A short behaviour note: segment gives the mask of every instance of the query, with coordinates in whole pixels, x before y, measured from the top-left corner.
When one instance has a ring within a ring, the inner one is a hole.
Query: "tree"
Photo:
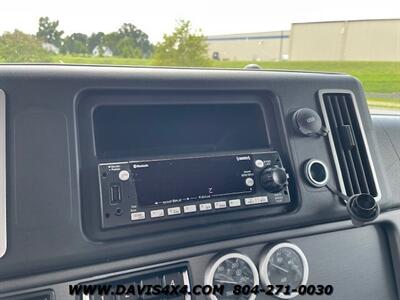
[[[105,35],[102,41],[102,45],[100,46],[104,46],[110,49],[111,49],[112,53],[117,56],[119,55],[117,47],[117,45],[121,38],[118,32],[112,32]]]
[[[118,55],[123,57],[130,58],[138,58],[142,57],[142,53],[140,48],[136,45],[135,41],[128,37],[124,37],[118,42],[116,47],[118,51]]]
[[[99,32],[97,33],[92,33],[90,37],[88,39],[88,51],[90,55],[96,47],[99,46],[101,49],[104,44],[104,39],[105,35],[103,32]]]
[[[62,36],[65,32],[61,30],[62,31],[56,30],[59,25],[59,21],[52,21],[47,17],[41,17],[39,20],[39,28],[36,37],[43,41],[51,44],[60,48],[62,44]]]
[[[113,55],[118,56],[130,57],[134,58],[141,57],[149,57],[151,54],[152,46],[148,38],[149,36],[135,26],[135,25],[128,23],[124,23],[119,29],[118,31],[107,34],[102,38],[102,46],[110,48],[113,53]]]
[[[88,52],[88,36],[84,34],[80,33],[74,33],[65,38],[61,50],[62,53],[83,54],[87,54]]]
[[[124,23],[120,28],[118,31],[120,38],[125,40],[125,44],[128,40],[126,39],[129,38],[132,42],[134,46],[140,50],[141,54],[145,57],[149,57],[151,54],[153,49],[152,45],[149,40],[148,35],[134,25],[130,23]]]
[[[29,35],[17,30],[11,33],[9,32],[4,33],[0,38],[0,60],[4,60],[6,62],[46,62],[51,61],[50,56],[48,52],[42,48],[42,43],[35,36]]]
[[[178,23],[173,33],[169,35],[165,34],[163,37],[163,41],[157,44],[154,56],[154,63],[158,65],[181,66],[204,66],[209,65],[208,50],[207,44],[204,36],[198,31],[193,31],[191,27],[190,21],[185,21],[181,20]]]

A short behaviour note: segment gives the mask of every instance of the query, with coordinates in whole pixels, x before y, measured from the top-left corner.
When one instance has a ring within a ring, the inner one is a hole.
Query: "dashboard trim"
[[[7,247],[7,232],[6,225],[7,227],[6,216],[6,99],[5,92],[0,89],[0,259],[5,255]]]
[[[325,103],[323,98],[324,94],[337,93],[348,94],[352,99],[360,129],[367,155],[368,162],[370,163],[373,178],[376,188],[377,192],[377,196],[373,198],[377,201],[381,201],[381,190],[377,178],[376,171],[371,155],[369,144],[367,140],[363,123],[360,114],[358,105],[354,94],[351,90],[343,89],[322,89],[318,91],[319,100],[322,112],[325,125],[328,129],[328,137],[331,150],[339,182],[341,192],[346,195],[347,195],[346,189],[343,180],[343,178],[335,146],[329,121],[327,114]]]
[[[186,285],[188,288],[189,291],[191,289],[189,275],[188,270],[186,270],[182,273],[184,285]],[[191,300],[191,295],[187,294],[185,296],[185,300]]]

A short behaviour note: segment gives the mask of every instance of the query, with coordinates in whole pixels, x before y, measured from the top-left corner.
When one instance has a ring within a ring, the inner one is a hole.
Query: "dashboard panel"
[[[9,66],[0,67],[0,88],[4,93],[5,159],[0,159],[0,169],[6,170],[4,195],[6,209],[0,210],[0,219],[6,223],[0,240],[5,253],[0,259],[0,298],[34,291],[51,299],[70,299],[67,293],[69,284],[159,280],[178,275],[192,284],[204,284],[206,275],[213,279],[223,276],[210,266],[225,254],[247,272],[260,274],[248,279],[251,284],[285,281],[332,285],[335,290],[330,299],[395,299],[399,285],[396,263],[399,256],[399,188],[398,179],[400,146],[397,133],[400,125],[398,117],[370,117],[362,87],[356,79],[346,75],[248,70],[214,70],[57,66]],[[353,214],[362,203],[374,204],[373,215],[365,216],[364,220]],[[283,256],[294,262],[292,277],[286,276],[288,265],[274,266]],[[262,259],[271,263],[260,266]],[[361,194],[371,197],[354,197]]]
[[[279,107],[275,100],[270,96],[252,92],[200,91],[138,91],[87,91],[78,97],[78,125],[80,136],[82,167],[81,171],[88,175],[81,178],[81,192],[84,199],[100,198],[98,184],[100,175],[102,206],[98,212],[98,205],[84,203],[84,211],[93,214],[84,216],[83,220],[94,222],[84,225],[89,236],[96,240],[122,237],[133,234],[137,237],[155,231],[175,231],[183,227],[197,227],[205,222],[211,224],[222,219],[233,220],[268,214],[281,214],[297,208],[294,200],[292,204],[289,195],[289,187],[293,195],[297,193],[295,185],[290,184],[278,194],[269,193],[269,201],[261,205],[254,205],[257,209],[238,210],[238,206],[230,207],[228,201],[233,200],[240,200],[242,209],[251,206],[245,204],[246,199],[255,201],[268,194],[268,190],[261,187],[257,170],[264,170],[269,163],[272,167],[287,168],[288,174],[292,171],[287,146],[279,134],[283,129],[282,121],[279,121]],[[156,190],[165,195],[175,189],[179,191],[168,199],[150,194],[146,196],[162,202],[145,211],[140,208],[140,177],[137,170],[144,167],[150,160],[154,163],[145,168],[153,179],[147,181],[148,190]],[[110,185],[130,195],[121,201],[128,204],[123,207],[110,202]],[[115,172],[128,171],[132,176],[119,187],[121,181],[103,177],[112,167],[117,168]],[[186,218],[183,203],[188,203],[199,207]],[[247,158],[241,164],[246,164],[241,174],[233,175],[238,172],[234,165],[236,160]],[[145,220],[154,222],[164,221],[162,228],[142,225]],[[153,166],[156,160],[165,162],[166,167],[172,165],[168,170]],[[131,223],[130,228],[113,229],[110,224],[124,224]],[[98,222],[99,214],[103,216],[102,225],[107,227],[108,231],[98,231],[102,226],[94,223]],[[157,218],[151,218],[150,213],[160,211],[164,211],[164,216]],[[266,166],[259,168],[253,164],[261,159]],[[138,216],[144,220],[130,220],[129,213]],[[220,217],[206,216],[210,213],[217,213],[219,208]],[[245,185],[246,178],[254,182],[252,186]],[[206,182],[211,174],[215,174],[213,182]],[[193,182],[202,182],[207,185],[196,187]],[[231,178],[221,171],[230,169]],[[225,202],[224,207],[216,208],[215,204]],[[196,173],[191,182],[185,183],[194,172]],[[230,154],[232,163],[222,161],[224,156],[229,160]],[[175,210],[179,213],[169,215],[168,210]],[[182,193],[185,184],[190,193]],[[107,120],[118,119],[109,126]],[[289,202],[290,205],[269,205]],[[278,154],[258,154],[274,151]],[[203,166],[202,174],[199,174],[199,165]],[[224,189],[218,184],[219,177]],[[231,190],[226,189],[230,181]],[[175,178],[175,183],[171,179],[172,173]],[[148,121],[151,126],[143,126]],[[230,210],[229,216],[223,212]],[[180,218],[175,223],[172,218]],[[199,205],[205,208],[202,213]],[[119,207],[122,211],[115,214]],[[201,218],[196,217],[200,212]],[[197,164],[195,158],[200,160]]]

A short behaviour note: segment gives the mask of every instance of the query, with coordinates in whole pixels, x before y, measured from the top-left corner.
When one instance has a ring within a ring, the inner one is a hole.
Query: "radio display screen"
[[[132,162],[131,164],[138,202],[138,205],[142,207],[178,203],[184,201],[198,201],[223,196],[231,196],[243,194],[249,194],[255,192],[254,179],[254,172],[251,156],[247,155],[230,155],[226,156],[163,160]],[[245,180],[249,178],[254,180]]]

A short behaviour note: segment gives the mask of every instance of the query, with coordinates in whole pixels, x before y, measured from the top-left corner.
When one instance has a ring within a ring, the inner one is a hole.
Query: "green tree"
[[[74,33],[65,38],[61,50],[62,53],[83,54],[87,54],[88,52],[88,36],[84,34],[80,33]]]
[[[130,58],[138,58],[142,57],[142,52],[140,48],[136,45],[135,41],[128,37],[124,37],[118,42],[116,47],[118,51],[118,55],[123,57]]]
[[[99,32],[97,33],[92,33],[90,37],[88,39],[88,52],[91,54],[96,47],[98,46],[101,48],[104,44],[104,39],[105,35],[103,32]]]
[[[209,65],[210,61],[208,57],[208,50],[206,40],[200,31],[193,31],[191,27],[190,21],[185,21],[181,20],[178,23],[173,33],[169,35],[165,34],[163,37],[163,41],[157,44],[154,55],[154,63],[158,65],[179,66],[205,66]]]
[[[41,17],[39,20],[39,28],[36,37],[43,41],[51,44],[60,48],[62,44],[62,36],[65,32],[61,30],[57,30],[57,29],[59,25],[59,21],[52,21],[47,17]]]
[[[108,48],[111,50],[114,56],[133,57],[131,58],[144,57],[150,57],[153,47],[148,38],[148,35],[139,29],[134,25],[129,23],[124,23],[118,30],[107,34],[100,32],[91,34],[87,41],[88,53],[92,53],[95,48],[98,47],[101,53],[103,47]]]
[[[119,28],[118,33],[121,39],[125,40],[125,44],[128,40],[126,39],[129,38],[132,42],[134,47],[139,48],[141,54],[145,57],[149,57],[151,54],[153,49],[152,45],[149,40],[148,35],[134,25],[130,23],[125,23]]]
[[[105,35],[102,39],[102,46],[109,47],[115,56],[134,57],[149,57],[151,54],[152,46],[148,38],[148,35],[139,29],[134,25],[129,23],[124,23],[119,29],[118,31],[109,33]]]
[[[114,56],[119,56],[117,45],[121,38],[118,32],[112,32],[105,35],[102,41],[102,45],[100,46],[104,46],[110,49],[111,49],[112,52]]]
[[[7,62],[46,62],[51,61],[50,55],[47,51],[42,48],[42,42],[38,40],[35,36],[29,35],[17,30],[11,33],[7,32],[0,36],[0,60]]]

